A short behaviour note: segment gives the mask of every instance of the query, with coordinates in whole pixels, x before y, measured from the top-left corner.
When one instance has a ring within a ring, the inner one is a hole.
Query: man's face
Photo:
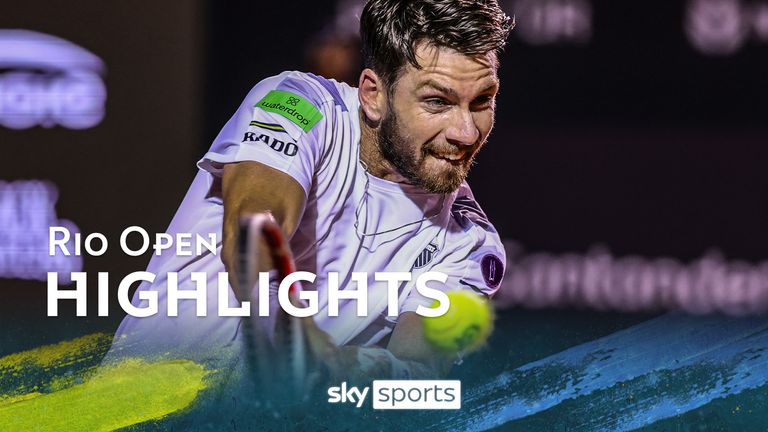
[[[416,50],[417,58],[423,69],[418,69],[408,64],[396,82],[394,90],[388,100],[388,109],[382,120],[378,135],[382,154],[408,181],[434,193],[447,193],[456,190],[465,179],[477,153],[485,142],[494,122],[495,96],[498,90],[497,66],[495,54],[470,57],[448,48],[437,48],[421,43]]]

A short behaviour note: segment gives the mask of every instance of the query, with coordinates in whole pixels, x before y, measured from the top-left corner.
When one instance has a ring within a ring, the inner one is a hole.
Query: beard
[[[401,133],[401,129],[395,112],[391,109],[382,121],[377,133],[379,150],[383,157],[392,164],[395,169],[412,184],[416,185],[429,192],[442,194],[454,192],[465,180],[471,167],[474,163],[474,158],[482,144],[467,152],[468,156],[456,164],[452,163],[438,172],[430,171],[427,166],[428,159],[437,159],[431,154],[444,154],[455,153],[456,146],[447,143],[439,144],[431,141],[423,145],[416,154]]]

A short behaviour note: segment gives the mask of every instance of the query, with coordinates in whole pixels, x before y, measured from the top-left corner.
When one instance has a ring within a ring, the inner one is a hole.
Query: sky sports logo
[[[354,386],[348,386],[346,382],[342,382],[340,386],[330,387],[327,392],[328,396],[328,403],[334,404],[339,403],[349,403],[354,404],[356,408],[361,408],[370,392],[372,399],[372,409],[393,410],[407,409],[411,410],[428,409],[461,409],[461,382],[457,380],[375,380],[373,384],[372,393],[370,387],[359,388]]]

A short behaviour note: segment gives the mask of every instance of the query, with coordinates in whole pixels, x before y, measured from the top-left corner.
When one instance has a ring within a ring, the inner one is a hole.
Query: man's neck
[[[401,175],[397,171],[390,162],[386,160],[382,154],[379,146],[377,130],[370,125],[365,117],[362,108],[359,112],[359,122],[361,130],[360,153],[360,159],[367,167],[368,172],[375,176],[389,181],[401,183],[407,183],[406,179]]]

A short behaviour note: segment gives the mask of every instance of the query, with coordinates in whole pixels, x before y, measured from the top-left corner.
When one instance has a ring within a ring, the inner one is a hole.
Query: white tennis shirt
[[[199,170],[167,233],[216,234],[221,252],[223,210],[221,179],[223,165],[241,161],[257,161],[292,176],[306,192],[306,209],[290,242],[298,269],[318,275],[314,284],[303,283],[303,290],[318,290],[320,311],[313,319],[339,344],[372,345],[385,342],[398,318],[387,316],[387,283],[374,281],[374,272],[412,272],[412,281],[400,285],[399,312],[414,311],[418,305],[431,306],[433,299],[422,297],[414,288],[419,273],[439,270],[450,277],[444,286],[432,281],[429,287],[443,289],[471,289],[489,297],[495,293],[503,277],[505,254],[500,238],[479,207],[466,183],[449,195],[429,193],[414,186],[390,182],[368,174],[359,159],[360,133],[357,89],[335,81],[300,72],[286,72],[257,83],[198,164]],[[156,290],[159,298],[159,314],[147,318],[125,317],[116,335],[128,352],[161,353],[179,351],[189,353],[211,352],[238,344],[240,318],[218,317],[217,274],[225,271],[219,254],[206,253],[201,256],[183,257],[167,254],[153,257],[147,270],[158,275],[153,284],[142,283],[132,302],[139,308],[147,304],[138,298],[141,291]],[[208,279],[208,316],[197,318],[195,301],[180,300],[178,317],[166,316],[166,273],[179,271],[180,289],[195,289],[190,279],[191,272],[206,272]],[[357,317],[357,300],[341,300],[338,317],[328,317],[328,299],[325,288],[328,272],[339,272],[342,290],[358,288],[347,283],[352,272],[368,272],[368,316]],[[239,305],[231,289],[228,298],[231,306]]]

